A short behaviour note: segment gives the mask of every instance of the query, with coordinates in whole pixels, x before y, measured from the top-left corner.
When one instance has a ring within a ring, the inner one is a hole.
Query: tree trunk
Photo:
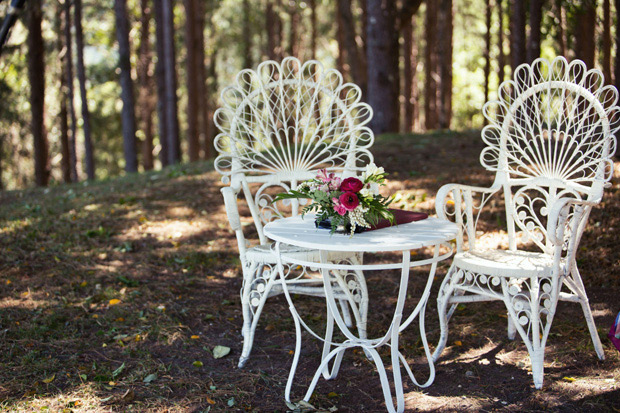
[[[589,69],[594,67],[595,63],[595,37],[596,15],[596,0],[584,0],[582,4],[576,7],[575,12],[575,21],[576,25],[575,32],[575,54],[576,58],[583,60],[586,65]]]
[[[523,0],[512,0],[511,21],[511,64],[513,73],[520,64],[525,63],[527,59],[526,48],[526,36],[525,32],[526,24],[526,2]]]
[[[367,84],[365,63],[362,57],[362,52],[358,47],[355,39],[357,36],[351,8],[351,0],[338,0],[337,5],[342,25],[343,34],[342,39],[345,44],[339,44],[339,48],[342,47],[346,50],[346,55],[350,73],[354,83],[361,87],[363,95],[366,95]]]
[[[505,78],[505,66],[506,62],[504,48],[504,21],[503,0],[496,0],[497,5],[498,17],[498,69],[499,85],[503,82]]]
[[[311,18],[311,59],[314,60],[316,59],[317,41],[318,34],[317,29],[316,0],[310,0]]]
[[[438,116],[439,127],[442,129],[450,129],[452,109],[452,72],[453,38],[453,0],[441,0],[439,4],[438,23],[439,27],[438,68],[439,79]]]
[[[32,0],[28,5],[28,34],[27,38],[28,50],[27,59],[28,71],[28,75],[30,86],[30,102],[32,119],[31,126],[31,130],[33,137],[35,180],[36,185],[41,186],[47,186],[49,179],[49,167],[48,144],[44,121],[45,80],[44,51],[44,44],[41,27],[42,19],[41,0]]]
[[[164,44],[163,13],[163,4],[161,0],[154,0],[154,11],[156,26],[156,47],[157,61],[155,70],[157,89],[157,103],[158,123],[160,148],[159,156],[162,167],[169,165],[168,144],[167,133],[168,129],[167,122],[165,93],[166,91],[166,82],[164,60],[165,53]]]
[[[76,37],[77,69],[77,74],[80,88],[81,104],[83,124],[86,171],[89,180],[95,180],[95,166],[93,154],[93,150],[91,137],[90,116],[88,105],[86,86],[86,79],[83,52],[84,44],[83,40],[82,19],[82,0],[74,0],[74,20]]]
[[[204,3],[200,0],[196,2],[195,24],[196,32],[195,36],[196,40],[196,71],[198,79],[197,85],[198,103],[198,129],[199,142],[203,142],[201,155],[203,159],[211,159],[214,155],[214,150],[211,136],[209,117],[209,107],[206,68],[205,41],[204,33],[205,21],[205,16]]]
[[[405,133],[413,131],[413,115],[416,102],[414,99],[414,85],[416,81],[415,76],[416,52],[413,30],[412,19],[410,19],[402,24],[403,48],[403,63],[404,68],[403,72],[404,82],[404,131]]]
[[[161,105],[160,120],[160,139],[163,151],[165,145],[165,153],[161,156],[166,156],[166,161],[161,164],[166,165],[174,164],[180,161],[179,125],[178,121],[177,98],[176,92],[177,84],[175,60],[173,6],[171,0],[157,0],[155,5],[158,63],[157,71],[159,98],[159,105]]]
[[[366,66],[367,64],[366,58],[367,54],[367,46],[368,38],[367,40],[368,26],[367,0],[359,0],[359,3],[361,11],[361,17],[360,15],[361,23],[361,30],[362,50],[362,57],[365,61]]]
[[[135,115],[134,108],[133,82],[131,76],[130,50],[129,37],[129,24],[127,14],[126,0],[115,0],[114,5],[116,20],[116,34],[119,47],[119,60],[121,93],[121,97],[123,104],[121,115],[124,154],[125,158],[125,168],[126,172],[136,172],[137,168]]]
[[[297,2],[291,2],[289,6],[290,20],[289,32],[288,53],[290,56],[294,56],[299,57],[299,47],[298,30],[300,23],[300,16]]]
[[[612,85],[611,60],[611,19],[610,0],[603,0],[603,39],[602,43],[603,53],[603,73],[607,83]]]
[[[67,94],[66,62],[65,57],[66,51],[62,34],[57,37],[57,44],[59,64],[59,83],[58,97],[59,111],[58,115],[60,126],[60,134],[59,138],[61,147],[61,170],[63,181],[67,183],[71,182],[71,165],[69,148],[68,127]],[[56,5],[55,28],[56,33],[64,33],[63,5],[59,2]]]
[[[187,130],[188,150],[190,162],[196,162],[200,157],[200,149],[198,131],[198,86],[199,80],[197,76],[197,55],[196,22],[194,17],[196,12],[196,0],[184,0],[186,19],[185,25],[186,31],[185,39],[186,53],[187,104],[187,119],[188,125]],[[247,8],[247,0],[244,0],[243,4],[244,10],[244,42],[249,40],[249,35],[245,35],[250,29],[245,24],[249,19]],[[249,48],[244,44],[244,67],[247,67],[249,57],[245,53],[249,53]]]
[[[74,97],[73,74],[72,43],[71,26],[72,28],[71,17],[71,0],[64,0],[65,10],[65,26],[66,52],[65,56],[66,64],[67,86],[67,102],[71,122],[69,140],[71,179],[72,182],[78,182],[79,178],[77,164],[78,163],[76,146],[77,134],[77,120],[73,101]]]
[[[426,19],[425,35],[426,39],[425,54],[425,128],[428,130],[437,129],[438,125],[437,102],[437,10],[437,4],[434,0],[426,3]]]
[[[374,115],[370,125],[371,129],[377,134],[398,131],[399,121],[399,107],[398,92],[399,86],[398,69],[398,31],[394,29],[396,22],[395,0],[368,0],[367,4],[368,20],[367,47],[368,77],[368,102],[374,111]]]
[[[491,12],[492,14],[491,4],[490,0],[486,0],[486,21],[485,44],[484,57],[485,61],[484,72],[484,92],[485,102],[489,101],[490,62],[491,34]],[[485,125],[486,123],[486,117],[485,119]]]
[[[276,41],[276,32],[275,21],[276,17],[274,12],[272,0],[267,0],[266,4],[265,17],[266,28],[267,38],[267,49],[266,54],[270,60],[274,60],[277,58]]]
[[[138,50],[137,75],[139,88],[138,103],[138,110],[139,128],[142,132],[141,135],[141,153],[142,163],[144,170],[150,170],[154,168],[153,147],[153,122],[154,100],[152,93],[154,82],[151,74],[152,60],[150,37],[150,24],[152,16],[152,11],[148,4],[150,0],[141,0],[140,3],[141,16],[140,21],[140,44]]]
[[[250,5],[248,0],[243,0],[242,4],[243,22],[242,43],[243,65],[244,68],[252,68],[253,64],[251,52],[252,46],[251,42],[252,36],[252,27],[250,21],[250,16],[251,12]],[[199,1],[204,1],[202,0],[188,0],[192,2]]]
[[[616,34],[615,42],[616,46],[615,64],[614,69],[614,83],[617,89],[620,90],[620,16],[619,18],[620,10],[620,0],[615,0],[616,24],[615,32]],[[616,154],[620,153],[620,143],[617,146]]]
[[[533,62],[536,58],[540,57],[541,30],[542,12],[543,0],[530,0],[530,29],[527,52],[527,58],[529,63]]]
[[[566,17],[566,10],[563,4],[564,0],[556,0],[555,3],[556,16],[558,20],[557,29],[557,39],[560,55],[567,57],[567,49],[569,48],[568,43],[566,25],[567,18]]]

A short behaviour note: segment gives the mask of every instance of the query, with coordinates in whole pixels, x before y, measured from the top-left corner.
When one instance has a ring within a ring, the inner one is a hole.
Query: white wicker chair
[[[263,224],[286,215],[298,215],[300,208],[298,200],[273,203],[273,195],[294,188],[303,181],[313,177],[323,168],[345,176],[354,175],[373,159],[369,149],[375,138],[366,125],[372,116],[372,110],[367,104],[360,102],[361,92],[358,86],[348,83],[344,85],[341,73],[332,69],[326,71],[318,61],[308,61],[302,65],[296,58],[285,58],[282,62],[268,61],[261,63],[256,71],[247,69],[238,74],[234,83],[221,92],[222,107],[215,112],[214,121],[221,132],[215,139],[215,147],[220,154],[215,161],[215,169],[223,176],[222,181],[227,185],[222,190],[229,222],[236,234],[243,272],[241,295],[244,322],[242,331],[244,343],[238,367],[243,367],[251,352],[256,326],[267,298],[282,292],[281,282],[276,273],[276,260],[269,243],[263,233]],[[339,298],[348,323],[352,324],[350,309],[361,335],[365,336],[368,296],[362,272],[343,274],[335,274],[339,287]],[[288,268],[287,287],[291,293],[325,296],[319,273],[306,268]],[[283,253],[299,255],[306,261],[318,260],[318,251],[287,248]],[[333,256],[329,259],[361,262],[362,256]],[[252,224],[256,232],[244,234],[243,227]],[[249,217],[244,221],[240,217],[240,203]],[[251,245],[245,236],[253,235],[258,240]],[[242,192],[244,203],[237,197]]]
[[[486,103],[482,111],[490,124],[483,129],[482,138],[487,145],[480,157],[483,167],[496,173],[494,184],[489,189],[448,183],[437,194],[436,212],[440,218],[452,217],[460,226],[456,253],[453,263],[440,288],[438,302],[442,336],[433,357],[436,361],[446,345],[448,333],[447,323],[459,303],[500,300],[505,303],[508,313],[508,336],[512,339],[517,331],[526,345],[530,356],[535,387],[542,388],[543,379],[544,351],[558,300],[572,301],[581,305],[598,358],[603,359],[604,354],[575,258],[590,210],[601,201],[604,188],[613,175],[612,157],[616,145],[615,134],[619,129],[620,109],[617,105],[618,95],[614,86],[604,86],[602,73],[597,70],[587,70],[583,62],[577,60],[569,63],[561,56],[551,62],[541,59],[517,67],[513,80],[502,83],[499,89],[499,100]],[[482,208],[494,194],[502,190],[504,195],[509,250],[485,250],[476,241],[476,227]]]

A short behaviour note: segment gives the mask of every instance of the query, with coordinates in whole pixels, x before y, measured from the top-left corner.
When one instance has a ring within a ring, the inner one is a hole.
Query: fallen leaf
[[[567,382],[572,382],[576,381],[576,378],[572,377],[565,376],[562,380],[566,381]]]
[[[88,281],[84,281],[80,283],[80,287],[86,287],[88,283],[86,282]]]
[[[327,397],[330,398],[334,398],[339,397],[339,394],[335,392],[332,392],[328,393]]]
[[[227,405],[230,407],[233,407],[235,405],[235,401],[234,397],[232,398],[231,398],[227,401]]]
[[[199,339],[199,336],[197,335],[192,335],[190,338],[193,340]]]
[[[121,374],[125,367],[125,363],[123,361],[122,365],[115,370],[114,370],[112,374],[112,378],[116,378],[117,376]]]
[[[198,367],[202,367],[203,365],[204,364],[200,361],[195,361],[191,364],[193,364],[193,366]]]
[[[208,397],[206,399],[207,403],[212,404],[210,405],[214,405],[216,402],[212,399]]]
[[[144,384],[145,383],[149,383],[157,379],[158,378],[157,374],[153,373],[148,375],[143,379]]]
[[[109,301],[109,305],[112,306],[119,304],[122,301],[118,299],[112,299],[110,300]]]
[[[213,352],[213,356],[216,360],[217,359],[224,357],[229,354],[231,349],[228,347],[218,345],[214,347]]]
[[[55,380],[55,374],[52,374],[52,375],[47,378],[46,378],[42,380],[43,382],[44,383],[48,384]]]
[[[461,346],[463,345],[462,342],[457,340],[457,341],[454,342],[454,345],[457,346]]]

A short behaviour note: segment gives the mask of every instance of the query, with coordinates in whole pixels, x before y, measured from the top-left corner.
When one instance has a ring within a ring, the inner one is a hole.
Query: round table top
[[[452,240],[457,236],[457,225],[449,221],[431,217],[418,221],[360,233],[354,235],[335,233],[331,234],[329,229],[320,229],[315,227],[314,220],[314,215],[308,214],[303,218],[299,216],[275,220],[265,225],[264,234],[272,240],[295,246],[318,250],[349,252],[372,252],[412,250]]]

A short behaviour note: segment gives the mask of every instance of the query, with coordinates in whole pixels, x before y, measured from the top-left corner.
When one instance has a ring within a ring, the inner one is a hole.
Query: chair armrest
[[[564,234],[569,224],[573,231],[580,229],[585,223],[585,219],[590,212],[585,210],[594,206],[600,203],[600,199],[591,201],[567,198],[556,202],[550,212],[547,224],[547,236],[550,242],[556,246],[563,246],[564,242]],[[571,208],[573,211],[572,217],[570,217]],[[571,241],[578,243],[579,239]],[[577,232],[580,236],[581,231]]]
[[[469,249],[475,248],[476,228],[479,214],[487,200],[502,188],[500,185],[493,185],[491,188],[471,186],[452,183],[441,186],[437,194],[435,204],[436,213],[439,218],[448,220],[452,220],[458,225],[457,244],[457,251],[463,251],[464,245],[464,235],[467,235],[467,239],[469,243]],[[482,196],[478,206],[474,206],[474,194],[481,194]],[[454,211],[449,211],[450,200],[454,207]],[[452,192],[453,200],[447,198]]]

